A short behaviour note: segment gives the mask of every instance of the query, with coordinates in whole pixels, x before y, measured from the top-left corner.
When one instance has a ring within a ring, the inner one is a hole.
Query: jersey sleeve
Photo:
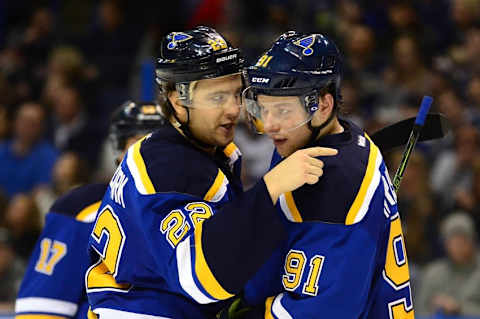
[[[377,245],[368,233],[359,230],[358,232],[340,235],[323,239],[330,242],[332,249],[327,250],[320,247],[312,251],[301,246],[293,246],[285,256],[284,273],[281,278],[283,286],[283,292],[273,297],[268,298],[265,303],[265,313],[260,317],[271,318],[306,318],[319,316],[329,318],[352,318],[361,313],[367,302],[372,281],[375,274],[375,265],[379,252]],[[335,249],[334,241],[339,245]]]
[[[46,225],[36,245],[32,255],[17,298],[15,310],[17,318],[21,318],[25,315],[43,315],[46,319],[50,316],[74,317],[85,300],[83,277],[88,264],[87,249],[86,245],[92,224],[81,222],[63,214],[49,213],[46,219]]]
[[[205,171],[197,167],[183,173],[190,180],[194,178],[201,184],[209,179],[210,186],[203,195],[174,192],[160,192],[150,178],[140,152],[133,145],[113,178],[103,202],[90,241],[92,254],[100,257],[91,267],[86,277],[89,296],[107,289],[118,291],[127,291],[133,287],[151,288],[180,294],[201,304],[209,303],[230,298],[241,290],[247,281],[261,266],[285,236],[283,221],[272,203],[265,184],[262,180],[248,192],[233,195],[226,175],[219,168],[214,176],[204,175]]]
[[[84,274],[88,266],[87,243],[96,213],[106,189],[106,184],[90,184],[74,189],[65,195],[57,199],[46,216],[45,225],[32,254],[17,297],[15,308],[16,318],[80,318],[86,315],[87,302],[84,281]]]

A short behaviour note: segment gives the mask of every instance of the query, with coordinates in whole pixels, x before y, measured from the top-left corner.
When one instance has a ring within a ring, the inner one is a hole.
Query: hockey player
[[[184,32],[172,32],[164,38],[156,69],[156,79],[160,89],[159,104],[171,123],[131,146],[117,171],[101,205],[90,240],[92,263],[86,274],[86,282],[92,317],[98,314],[101,319],[116,318],[205,318],[211,305],[237,294],[283,239],[285,234],[280,215],[273,205],[280,194],[294,189],[306,183],[316,183],[323,172],[321,161],[313,158],[321,154],[334,155],[336,150],[313,148],[295,153],[266,175],[249,192],[243,193],[240,181],[240,151],[231,143],[240,111],[241,80],[240,73],[243,62],[239,50],[233,47],[216,31],[205,26]]]
[[[107,184],[91,184],[76,188],[60,198],[54,203],[46,217],[45,226],[32,255],[19,292],[15,308],[16,318],[50,318],[54,319],[63,318],[87,318],[88,304],[84,281],[84,275],[88,267],[88,260],[86,244],[90,235],[98,208],[107,188]],[[165,123],[158,106],[151,103],[137,103],[129,101],[122,105],[112,118],[110,129],[110,136],[120,161],[126,149],[137,140]]]
[[[325,165],[325,173],[317,184],[304,186],[281,195],[279,209],[283,214],[289,236],[283,248],[279,249],[247,286],[244,297],[247,304],[257,306],[243,318],[414,318],[407,257],[395,195],[385,164],[378,149],[364,132],[352,123],[338,118],[340,100],[341,60],[338,49],[331,40],[320,34],[300,34],[292,31],[281,35],[255,65],[247,68],[244,73],[247,87],[243,94],[243,99],[253,123],[273,140],[276,148],[271,166],[279,165],[294,151],[314,146],[338,148],[338,157],[321,157]],[[235,313],[232,307],[230,317]]]

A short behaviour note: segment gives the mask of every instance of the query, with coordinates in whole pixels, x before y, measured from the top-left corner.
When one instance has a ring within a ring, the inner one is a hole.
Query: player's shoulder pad
[[[183,193],[199,197],[205,198],[214,184],[226,179],[225,175],[219,168],[211,156],[195,147],[170,125],[166,125],[132,146],[127,153],[127,165],[134,178],[136,186],[140,193],[145,194],[149,194],[167,192],[174,192]]]
[[[103,183],[101,184],[89,184],[75,188],[64,195],[55,201],[50,210],[50,212],[67,215],[79,221],[90,222],[94,220],[97,211],[100,205],[108,185]]]
[[[375,167],[376,159],[376,148],[365,133],[351,122],[340,121],[346,130],[342,133],[323,137],[318,141],[318,145],[324,147],[330,147],[338,149],[338,155],[319,158],[324,162],[324,173],[317,184],[304,186],[291,193],[284,194],[282,200],[286,209],[292,217],[286,216],[293,221],[318,221],[332,223],[349,224],[350,222],[347,217],[352,216],[366,195],[365,189],[370,185],[372,166]]]

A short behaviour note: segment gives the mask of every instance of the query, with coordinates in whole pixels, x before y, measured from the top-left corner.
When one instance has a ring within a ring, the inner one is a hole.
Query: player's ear
[[[314,126],[318,126],[329,118],[332,111],[333,111],[334,101],[333,96],[329,93],[319,97],[319,100],[318,109],[314,114],[312,121],[312,125]]]
[[[168,98],[176,114],[180,121],[185,122],[186,122],[187,118],[186,110],[179,98],[179,93],[175,90],[168,93]]]
[[[328,117],[333,109],[334,104],[334,100],[333,96],[329,93],[319,97],[319,111]]]

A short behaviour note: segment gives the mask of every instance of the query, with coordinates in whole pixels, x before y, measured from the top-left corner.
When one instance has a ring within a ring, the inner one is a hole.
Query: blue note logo
[[[170,41],[167,45],[168,50],[169,49],[173,49],[176,48],[177,44],[183,42],[187,41],[193,38],[192,37],[192,36],[182,32],[171,32],[173,33],[169,34],[167,38],[171,40]]]
[[[302,52],[304,56],[310,56],[314,52],[312,48],[311,47],[314,43],[315,39],[315,35],[311,35],[306,37],[305,37],[294,42],[294,44],[303,48],[304,48]]]

